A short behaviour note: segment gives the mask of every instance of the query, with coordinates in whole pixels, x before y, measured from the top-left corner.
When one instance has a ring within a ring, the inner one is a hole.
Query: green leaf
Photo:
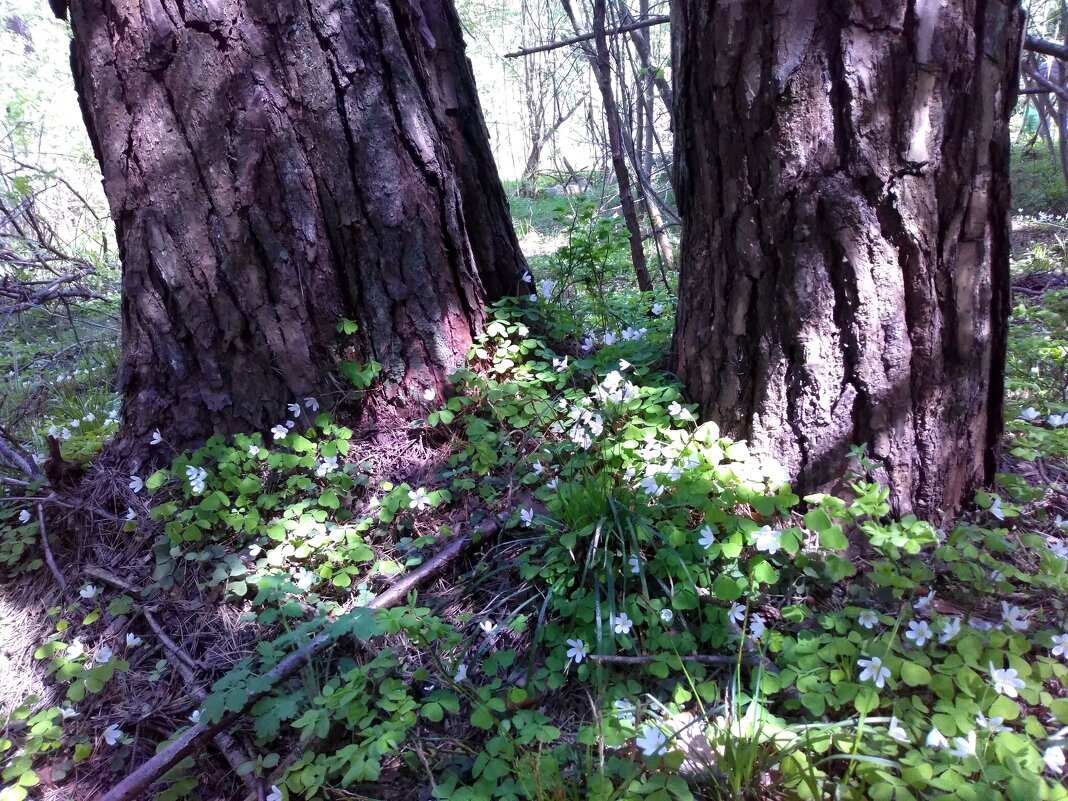
[[[910,661],[903,661],[901,665],[901,678],[907,685],[915,687],[928,684],[932,679],[930,671],[926,668]]]

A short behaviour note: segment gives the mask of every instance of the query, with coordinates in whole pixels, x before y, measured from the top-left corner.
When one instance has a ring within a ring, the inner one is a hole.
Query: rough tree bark
[[[336,322],[347,317],[360,325],[346,357],[382,363],[388,403],[421,403],[425,388],[441,389],[446,371],[460,360],[482,324],[484,301],[515,291],[523,267],[495,168],[452,0],[330,2],[326,0],[81,0],[71,6],[72,64],[87,126],[101,165],[123,260],[123,359],[120,373],[126,441],[145,441],[155,427],[174,446],[184,448],[214,433],[264,429],[284,419],[286,403],[330,391],[337,353]]]
[[[846,3],[839,0],[764,0],[752,3],[675,0],[672,7],[679,205],[683,218],[679,313],[675,339],[676,369],[703,413],[733,435],[749,439],[756,453],[777,459],[803,490],[825,486],[844,473],[849,445],[865,443],[897,510],[941,517],[954,513],[969,487],[991,477],[1001,425],[1009,287],[1008,115],[1014,104],[1022,15],[1015,3],[990,0]]]

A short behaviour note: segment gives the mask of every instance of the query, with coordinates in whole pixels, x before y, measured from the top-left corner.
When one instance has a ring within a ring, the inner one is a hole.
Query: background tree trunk
[[[683,217],[679,315],[675,339],[676,368],[702,412],[734,436],[748,438],[757,453],[778,459],[804,491],[822,487],[843,473],[850,444],[865,443],[897,511],[952,515],[969,487],[992,476],[1002,421],[1003,377],[1009,304],[1009,114],[1014,104],[1022,15],[1017,5],[997,0],[844,3],[836,0],[749,3],[674,0],[673,21],[679,207]]]
[[[387,398],[399,404],[421,403],[425,388],[442,389],[445,372],[460,361],[483,321],[483,302],[516,290],[523,262],[496,174],[452,0],[330,2],[322,0],[81,0],[71,8],[73,66],[84,115],[101,165],[123,260],[123,360],[120,373],[126,441],[145,441],[157,426],[171,444],[182,449],[214,433],[264,429],[284,419],[287,402],[330,392],[336,364],[338,320],[349,317],[360,325],[345,358],[383,363]]]

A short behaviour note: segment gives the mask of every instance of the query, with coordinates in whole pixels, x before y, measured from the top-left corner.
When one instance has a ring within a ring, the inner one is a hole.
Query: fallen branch
[[[39,503],[37,507],[41,541],[44,552],[46,562],[56,579],[60,587],[62,593],[66,594],[67,588],[67,584],[64,576],[55,561],[48,538],[43,508],[43,504]]]
[[[1029,51],[1051,56],[1064,61],[1068,61],[1068,47],[1030,35],[1025,37],[1024,49]]]
[[[323,632],[313,638],[303,647],[285,657],[264,676],[269,680],[267,688],[248,695],[241,709],[224,714],[219,721],[209,724],[195,724],[131,773],[97,801],[130,801],[141,796],[142,792],[187,755],[205,746],[207,742],[242,718],[253,705],[271,691],[277,683],[295,673],[314,657],[334,644],[336,639],[332,632]],[[391,587],[373,599],[363,608],[372,609],[387,608],[403,600],[410,591],[438,574],[470,546],[472,538],[466,535],[460,535],[417,569],[400,579]],[[485,536],[495,531],[501,526],[499,519],[495,517],[479,526],[475,533]],[[342,612],[346,614],[359,607],[346,607]]]
[[[524,49],[511,53],[505,54],[504,58],[516,58],[549,51],[584,42],[594,39],[597,34],[592,32],[564,40]],[[671,19],[667,16],[657,16],[605,30],[604,35],[616,35],[668,23]]]

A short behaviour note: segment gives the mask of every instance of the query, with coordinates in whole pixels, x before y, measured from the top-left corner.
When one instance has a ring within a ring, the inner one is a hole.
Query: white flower
[[[624,612],[612,618],[612,624],[614,633],[621,635],[629,634],[633,627],[633,622]]]
[[[410,509],[414,511],[421,511],[431,506],[431,502],[425,488],[421,487],[413,491],[409,491],[408,495],[410,503]]]
[[[628,561],[632,574],[640,574],[640,560],[637,555],[631,555]]]
[[[629,326],[622,332],[622,337],[624,341],[638,341],[642,339],[647,332],[646,328],[635,329]]]
[[[127,632],[125,640],[127,648],[135,648],[141,645],[143,642],[142,638],[141,638],[132,632]]]
[[[997,497],[995,497],[989,510],[992,516],[993,516],[1000,521],[1004,521],[1004,512],[1002,508],[1001,499]]]
[[[153,446],[161,444],[163,440],[160,432],[158,428],[153,431],[150,441],[150,445],[154,445]]]
[[[863,610],[858,617],[858,623],[865,628],[871,630],[878,622],[878,617],[877,613],[871,610]]]
[[[535,515],[533,508],[525,508],[520,510],[520,519],[524,527],[530,527],[534,519]]]
[[[433,401],[436,395],[434,388],[428,387],[423,392],[423,396],[426,401]]]
[[[1068,658],[1068,632],[1052,636],[1053,645],[1051,649],[1051,656]]]
[[[331,457],[324,457],[323,461],[317,468],[315,472],[316,476],[321,478],[338,469],[338,456],[333,456]]]
[[[992,582],[996,583],[1004,581],[1005,577],[1003,572],[999,570],[992,570],[989,577]]]
[[[555,282],[549,279],[545,279],[540,282],[540,295],[548,300],[555,286]]]
[[[899,722],[896,716],[892,716],[888,728],[888,734],[893,739],[903,743],[909,743],[910,741],[906,732]]]
[[[704,526],[700,531],[700,536],[698,543],[701,547],[707,550],[709,548],[715,543],[715,536],[712,528],[708,526]]]
[[[295,421],[291,420],[286,420],[285,422],[285,426],[289,429],[293,429],[295,426]]]
[[[614,345],[617,341],[617,335],[612,332],[606,332],[604,339],[604,345],[609,346]]]
[[[106,664],[113,656],[113,650],[109,647],[104,645],[99,648],[94,658],[95,662],[99,664]]]
[[[558,479],[554,477],[548,481],[545,485],[547,489],[551,490],[556,490],[558,483]]]
[[[949,743],[945,736],[935,727],[933,727],[927,736],[925,743],[926,747],[933,749],[947,748]]]
[[[1028,407],[1019,414],[1019,418],[1023,419],[1030,422],[1035,420],[1042,415],[1032,407]]]
[[[528,269],[523,274],[521,278],[523,282],[528,284],[532,282],[532,275]]]
[[[60,714],[63,719],[69,719],[78,717],[81,715],[76,710],[71,707],[59,707],[58,710]]]
[[[944,620],[942,631],[938,638],[939,644],[945,644],[952,640],[961,630],[961,617],[951,617]]]
[[[288,429],[286,425],[282,424],[278,424],[271,428],[271,432],[275,440],[280,440],[285,438],[288,434]]]
[[[1061,559],[1068,560],[1068,545],[1058,540],[1055,540],[1049,543],[1049,550],[1054,557]]]
[[[254,444],[249,446],[247,453],[249,457],[254,457],[258,456],[260,452],[260,448]]]
[[[302,411],[302,407],[297,403],[291,403],[287,405],[287,408],[294,418],[300,418]]]
[[[95,416],[92,412],[88,412],[82,419],[83,421],[88,422],[95,422]]]
[[[971,730],[965,738],[959,737],[954,737],[953,742],[955,747],[951,749],[949,753],[958,758],[963,759],[967,757],[976,755],[976,732]]]
[[[781,549],[781,531],[773,530],[770,526],[766,525],[760,529],[750,533],[750,541],[755,546],[758,551],[766,552],[773,555]]]
[[[18,520],[22,524],[26,524],[30,522],[31,516],[29,510],[24,509],[20,512]]]
[[[646,757],[663,755],[666,751],[667,736],[654,724],[649,723],[644,725],[639,736],[635,740],[636,745]]]
[[[1059,513],[1055,519],[1055,525],[1059,528],[1063,530],[1068,530],[1068,519],[1063,518]]]
[[[1050,414],[1047,419],[1047,421],[1052,428],[1058,428],[1068,424],[1068,413],[1063,414]]]
[[[456,682],[460,682],[464,681],[467,677],[468,671],[466,663],[460,663],[454,675],[454,679]]]
[[[661,620],[665,623],[669,624],[673,621],[674,615],[673,611],[669,608],[663,608],[660,613]]]
[[[933,634],[927,621],[909,621],[908,630],[905,634],[905,638],[913,641],[914,645],[918,648],[922,648],[927,642],[933,638]]]
[[[69,421],[68,425],[73,428],[76,428],[80,426],[80,419],[74,419],[70,421]]]
[[[1003,601],[1001,605],[1002,606],[1003,620],[1002,625],[1006,625],[1014,631],[1025,631],[1029,629],[1028,615],[1015,605],[1011,606]]]
[[[1050,746],[1043,752],[1043,760],[1047,769],[1055,774],[1060,775],[1065,767],[1066,761],[1065,755],[1062,748],[1055,746]]]
[[[199,724],[200,722],[201,713],[199,709],[192,712],[189,716],[189,720],[194,724]]]
[[[735,601],[728,610],[728,618],[736,623],[740,625],[745,620],[746,610],[745,606]]]
[[[987,729],[994,733],[1007,732],[1012,730],[1002,725],[1004,719],[998,716],[994,716],[988,719],[982,712],[978,712],[975,721],[977,726],[982,729]]]
[[[88,600],[94,598],[98,593],[98,589],[93,583],[88,583],[82,587],[79,594],[84,599]]]
[[[663,493],[664,488],[659,485],[655,475],[648,475],[640,483],[641,488],[645,493],[647,495],[654,497],[658,496]]]
[[[558,373],[562,373],[566,371],[568,367],[568,359],[566,355],[561,358],[553,358],[552,363],[554,371]]]
[[[76,659],[85,653],[84,645],[80,641],[80,639],[76,638],[66,647],[66,652],[68,659]]]
[[[750,617],[750,636],[754,639],[759,640],[766,631],[766,626],[761,615],[755,614]]]
[[[663,314],[664,308],[664,304],[660,303],[657,303],[652,306],[650,310],[654,317],[659,317]]]
[[[203,493],[205,489],[205,483],[208,475],[206,469],[188,464],[185,469],[186,476],[190,484],[190,490],[195,496]]]
[[[312,397],[304,397],[304,404],[306,408],[313,412],[319,411],[319,404],[316,398]]]
[[[565,643],[569,646],[566,652],[566,656],[577,664],[581,663],[586,657],[588,653],[587,647],[583,641],[578,639],[568,639]]]
[[[103,735],[105,742],[110,746],[115,746],[121,741],[124,735],[121,729],[116,724],[109,725],[104,731]]]
[[[129,488],[135,493],[140,492],[144,485],[142,479],[135,475],[131,475],[129,482]]]
[[[692,419],[692,415],[690,411],[684,407],[678,402],[678,401],[674,401],[669,405],[668,410],[669,416],[675,419],[686,421]]]
[[[886,678],[890,678],[891,674],[890,670],[883,665],[881,658],[877,656],[874,656],[869,659],[859,659],[857,665],[863,669],[859,676],[859,681],[863,682],[872,679],[876,687],[882,689],[885,685]]]
[[[619,370],[624,371],[628,369],[632,366],[630,362],[624,359],[620,359],[619,364]]]
[[[266,797],[265,801],[283,801],[283,797],[281,791],[276,785],[271,785],[271,791]]]
[[[993,684],[995,691],[1008,697],[1013,698],[1018,696],[1017,690],[1026,686],[1025,682],[1021,679],[1017,677],[1017,672],[1014,668],[1002,669],[994,669],[992,662],[988,663]]]
[[[592,337],[587,336],[583,340],[580,347],[583,353],[587,353],[591,351],[595,345],[595,341]]]
[[[132,521],[136,520],[137,516],[136,512],[132,507],[128,507],[126,516],[124,517],[128,521]]]
[[[636,707],[632,702],[627,699],[620,699],[613,702],[613,706],[615,710],[615,716],[621,723],[633,725],[635,720]]]
[[[914,602],[913,607],[915,614],[929,614],[931,610],[931,605],[935,598],[935,592],[931,591],[926,595],[921,597]]]

